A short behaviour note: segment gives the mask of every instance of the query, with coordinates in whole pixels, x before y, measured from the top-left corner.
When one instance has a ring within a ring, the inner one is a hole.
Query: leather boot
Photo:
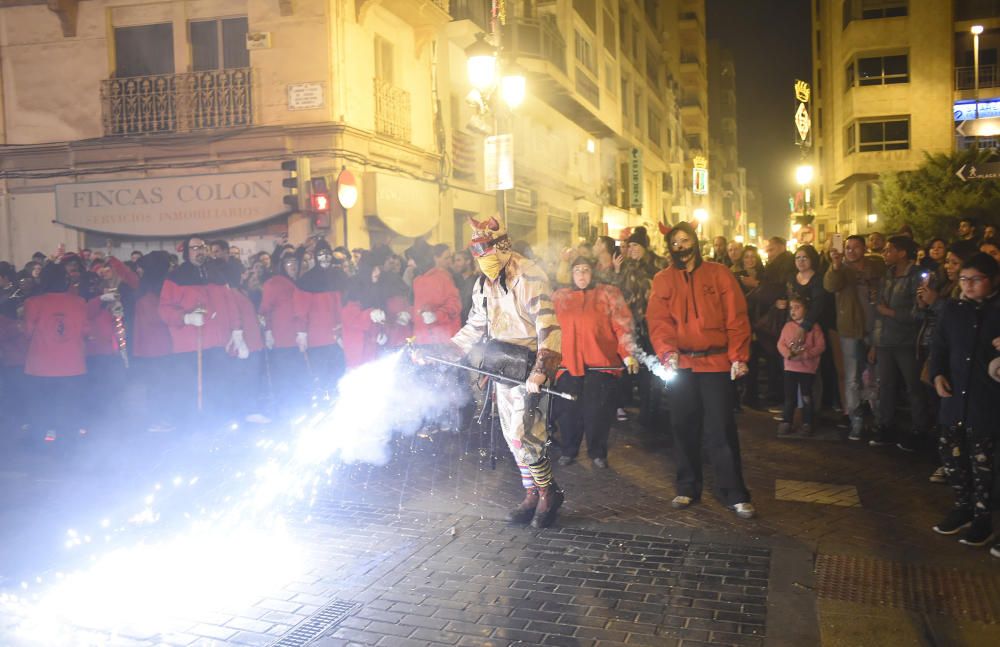
[[[516,508],[508,512],[507,521],[511,523],[526,524],[530,522],[534,516],[537,507],[539,503],[539,488],[535,487],[525,488],[525,498]]]
[[[538,504],[534,512],[534,516],[531,522],[531,526],[535,528],[546,528],[550,526],[555,519],[558,510],[561,506],[564,500],[564,493],[553,480],[549,486],[538,488],[539,495]]]

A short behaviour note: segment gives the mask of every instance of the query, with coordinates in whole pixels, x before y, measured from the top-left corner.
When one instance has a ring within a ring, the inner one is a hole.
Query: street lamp
[[[870,227],[872,227],[877,223],[878,219],[878,215],[874,213],[870,214],[868,214],[867,219],[867,221]]]
[[[693,213],[695,220],[701,225],[708,221],[709,215],[708,211],[704,208],[696,208]]]
[[[496,66],[497,62],[496,49],[485,41],[485,34],[480,32],[476,36],[476,41],[466,49],[467,61],[467,72],[470,83],[481,92],[485,92],[494,85],[496,76]]]
[[[798,184],[804,187],[812,183],[814,172],[812,165],[808,164],[800,164],[796,169],[795,173],[796,175],[796,180]]]

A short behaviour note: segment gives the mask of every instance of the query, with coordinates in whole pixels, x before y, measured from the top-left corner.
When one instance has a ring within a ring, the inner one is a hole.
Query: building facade
[[[710,147],[710,219],[717,219],[721,228],[720,235],[743,242],[748,240],[748,225],[752,220],[748,217],[747,202],[746,169],[739,165],[736,91],[735,80],[736,70],[732,53],[715,40],[708,43],[708,66],[709,72],[708,95]],[[754,214],[759,219],[761,214]]]
[[[813,4],[813,163],[817,170],[813,188],[819,239],[827,232],[863,233],[880,228],[874,203],[875,189],[880,173],[914,169],[923,162],[925,154],[946,153],[972,146],[997,148],[998,139],[987,119],[1000,114],[1000,76],[997,71],[997,52],[1000,47],[1000,3],[994,0],[815,0]],[[976,40],[970,30],[975,24],[984,27],[978,39],[978,76],[974,64]]]
[[[34,251],[53,252],[55,248],[170,249],[187,233],[223,238],[250,252],[269,249],[283,237],[296,244],[314,232],[352,248],[385,242],[400,250],[418,237],[455,244],[465,240],[466,217],[492,215],[502,204],[514,237],[551,251],[578,239],[643,224],[655,235],[657,223],[688,219],[695,204],[688,179],[694,153],[707,154],[707,113],[683,106],[684,47],[694,47],[704,62],[704,0],[542,0],[523,2],[480,0],[170,0],[68,0],[57,3],[15,0],[0,4],[0,257],[23,263]],[[516,65],[527,77],[527,99],[521,107],[485,121],[469,103],[465,50],[483,32],[502,46],[501,66]],[[328,226],[288,207],[285,162],[294,161],[336,192],[337,179],[345,168],[357,179],[359,201],[343,211],[336,200]],[[513,134],[514,186],[499,196],[486,187],[485,138],[497,132]],[[700,81],[698,100],[707,105],[706,81]]]

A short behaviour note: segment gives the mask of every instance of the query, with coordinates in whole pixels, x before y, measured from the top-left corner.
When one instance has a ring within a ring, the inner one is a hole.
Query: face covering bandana
[[[489,280],[496,280],[502,268],[501,260],[497,254],[493,253],[485,256],[477,257],[476,260],[481,270]]]
[[[694,253],[694,248],[684,250],[672,251],[671,250],[670,255],[676,266],[684,266]]]

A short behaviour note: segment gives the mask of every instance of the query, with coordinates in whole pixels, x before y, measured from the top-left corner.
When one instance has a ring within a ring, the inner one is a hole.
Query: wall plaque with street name
[[[323,107],[324,103],[323,92],[323,87],[321,83],[288,84],[288,110],[296,110],[315,109]]]

